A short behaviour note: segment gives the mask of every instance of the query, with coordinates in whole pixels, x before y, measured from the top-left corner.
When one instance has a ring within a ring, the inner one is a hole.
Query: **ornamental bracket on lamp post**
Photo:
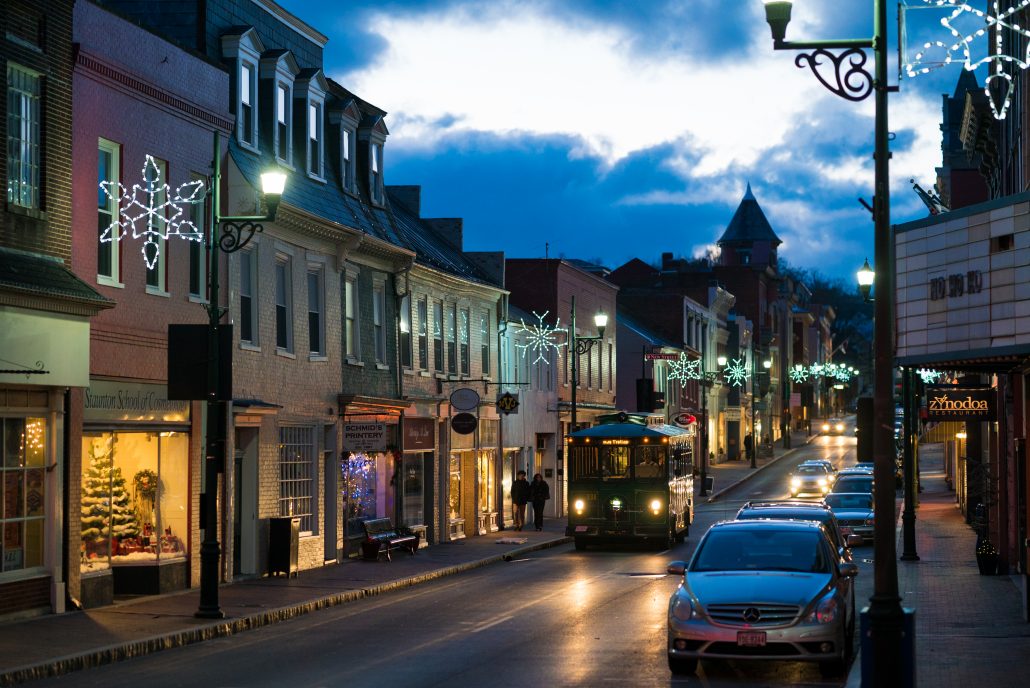
[[[568,329],[569,349],[571,357],[571,393],[570,397],[571,405],[571,432],[575,432],[578,428],[577,413],[577,389],[579,381],[579,357],[589,351],[595,343],[602,341],[608,318],[607,314],[599,311],[594,317],[594,321],[598,334],[594,336],[576,336],[576,303],[575,294],[571,298],[571,321]]]

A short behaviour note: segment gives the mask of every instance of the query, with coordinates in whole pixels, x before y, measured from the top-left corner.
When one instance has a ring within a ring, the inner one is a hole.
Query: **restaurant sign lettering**
[[[993,388],[978,387],[931,386],[927,387],[927,421],[992,421],[995,417]]]

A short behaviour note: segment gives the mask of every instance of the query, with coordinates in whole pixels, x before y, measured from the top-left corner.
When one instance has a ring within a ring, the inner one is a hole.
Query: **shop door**
[[[324,555],[325,561],[337,561],[340,554],[338,546],[338,512],[337,508],[339,471],[336,466],[336,426],[325,427],[323,447],[323,474],[325,479],[324,530]]]
[[[236,508],[233,513],[234,543],[233,560],[234,574],[256,574],[258,570],[257,533],[257,506],[258,484],[257,474],[258,454],[258,430],[254,428],[238,428],[236,432],[236,452],[234,457],[235,483],[235,500]]]
[[[727,442],[726,451],[728,460],[735,460],[740,458],[740,449],[738,441],[740,429],[740,421],[726,421],[726,434]],[[757,437],[754,442],[757,446]]]

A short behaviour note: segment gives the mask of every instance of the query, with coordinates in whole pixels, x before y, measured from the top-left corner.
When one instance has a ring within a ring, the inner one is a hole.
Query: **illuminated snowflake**
[[[679,358],[669,363],[668,379],[677,381],[684,385],[687,381],[700,379],[701,375],[700,366],[700,360],[688,358],[685,352],[681,352]]]
[[[1019,0],[1003,10],[999,0],[989,0],[986,11],[973,7],[964,0],[921,0],[924,4],[944,9],[953,8],[949,15],[940,19],[940,24],[950,32],[954,40],[950,45],[941,41],[929,41],[924,43],[922,51],[917,52],[912,62],[905,62],[907,76],[913,77],[953,63],[955,53],[961,52],[966,71],[973,71],[985,64],[992,66],[983,86],[994,117],[999,120],[1004,119],[1010,104],[1013,92],[1013,77],[1004,70],[1006,62],[1023,70],[1030,67],[1030,32],[1011,19],[1030,4],[1030,0]],[[978,60],[973,57],[973,43],[993,30],[993,45],[988,47],[986,56]],[[971,16],[980,19],[984,23],[971,32],[963,33],[955,25]],[[1010,45],[1018,45],[1021,41],[1028,46],[1022,55],[1010,55],[1004,52],[1006,35]],[[944,50],[944,58],[937,62],[923,62],[932,49]],[[1003,96],[1000,111],[990,91],[995,81]]]
[[[848,367],[847,367],[842,364],[836,368],[833,374],[834,378],[842,382],[846,382],[850,381],[852,374]]]
[[[917,372],[924,384],[930,384],[943,377],[944,376],[942,372],[928,369],[918,369]]]
[[[825,366],[819,363],[815,363],[810,366],[810,372],[812,376],[817,377],[824,375]]]
[[[534,312],[533,315],[537,318],[537,322],[529,325],[520,319],[520,327],[527,334],[525,343],[515,342],[515,347],[522,350],[524,356],[530,351],[536,356],[530,363],[543,362],[550,365],[549,352],[554,349],[556,357],[560,357],[560,348],[563,344],[558,344],[557,335],[560,318],[556,320],[555,327],[549,326],[544,320],[548,312],[541,314]]]
[[[735,386],[742,386],[744,381],[749,378],[749,374],[747,368],[741,359],[734,359],[729,362],[724,370],[724,375],[727,382]]]
[[[104,181],[99,184],[101,191],[119,206],[119,215],[99,236],[101,242],[121,241],[126,235],[128,227],[132,229],[132,238],[146,237],[142,252],[148,269],[153,269],[159,259],[160,247],[158,239],[167,240],[169,236],[178,236],[182,238],[200,242],[204,239],[202,232],[188,217],[184,218],[182,205],[200,203],[204,196],[204,183],[198,179],[179,185],[173,195],[171,189],[162,179],[161,170],[154,158],[148,154],[142,172],[143,184],[134,184],[130,192],[120,182]]]
[[[798,383],[804,383],[809,377],[809,370],[801,364],[797,364],[794,368],[790,369],[789,374],[793,382]]]

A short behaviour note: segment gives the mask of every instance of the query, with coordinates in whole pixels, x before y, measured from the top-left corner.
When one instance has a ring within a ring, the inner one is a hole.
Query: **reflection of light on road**
[[[572,582],[568,588],[567,599],[570,605],[566,612],[568,623],[568,632],[562,636],[565,640],[562,656],[569,657],[587,657],[596,650],[590,623],[586,623],[587,617],[584,613],[594,596],[590,580],[581,578]],[[587,683],[592,665],[588,662],[577,661],[564,664],[562,680],[565,685],[581,685]]]

